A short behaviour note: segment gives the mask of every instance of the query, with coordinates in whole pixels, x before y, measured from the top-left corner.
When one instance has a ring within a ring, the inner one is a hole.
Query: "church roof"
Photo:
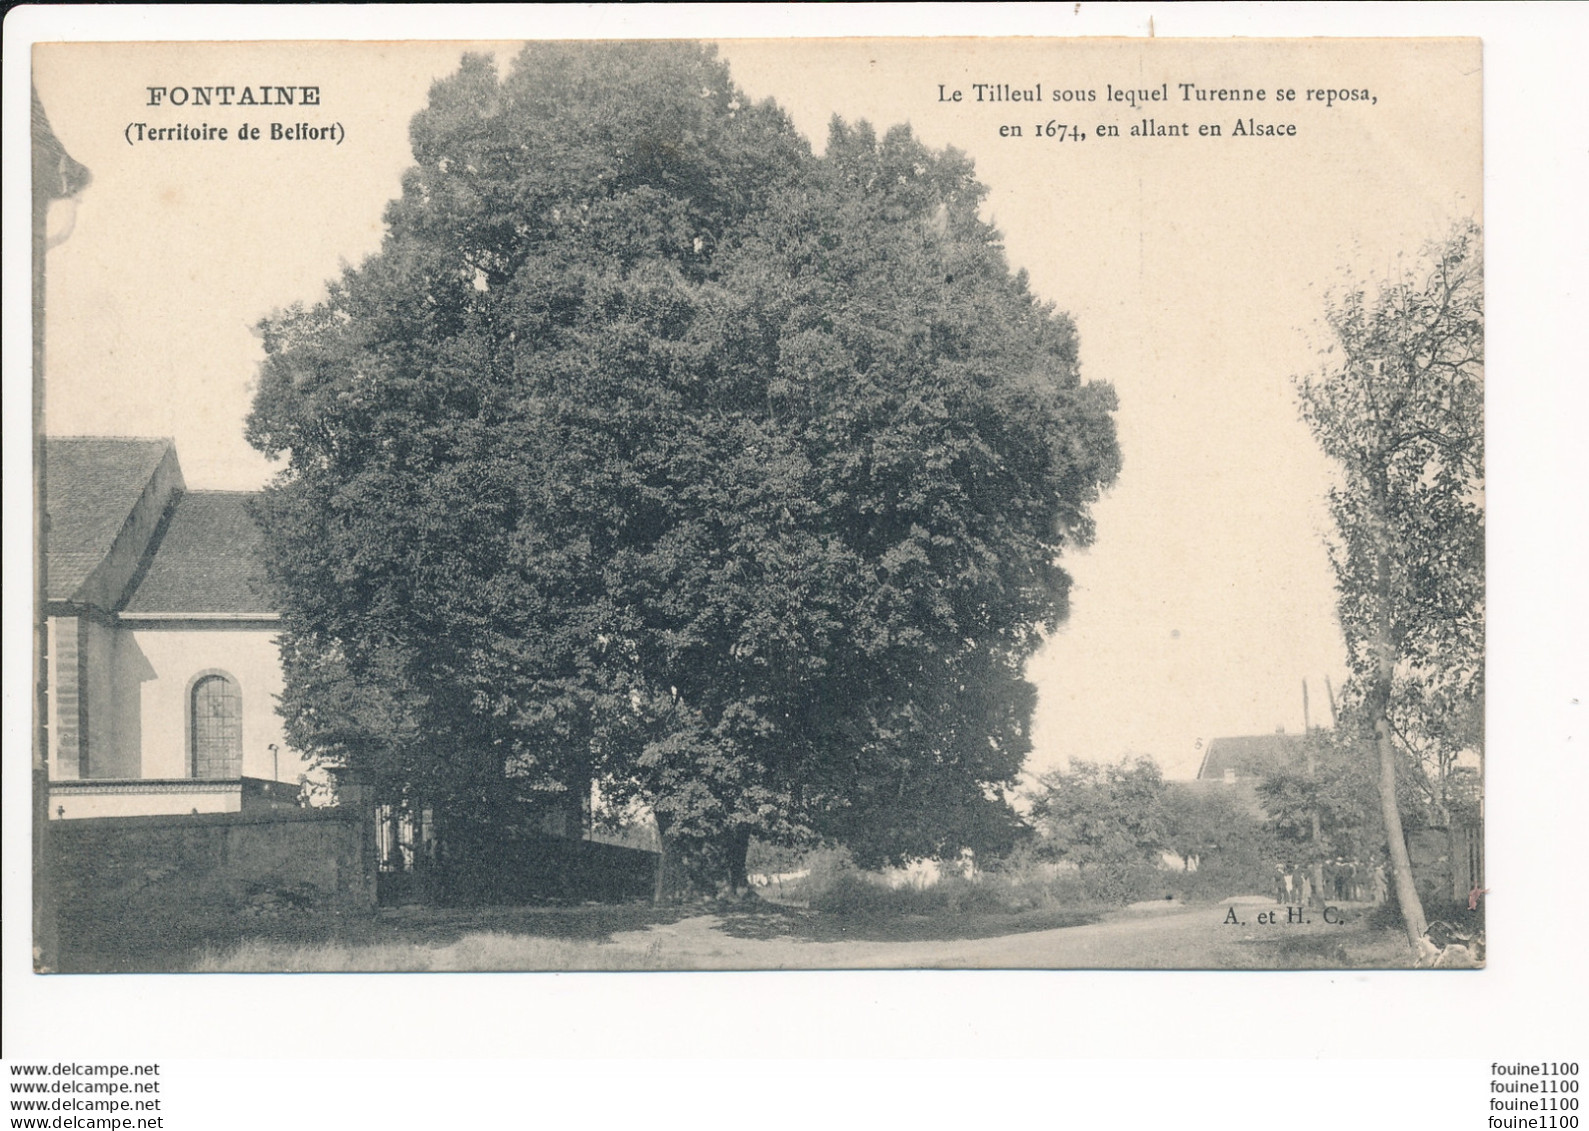
[[[249,509],[252,492],[186,491],[173,443],[166,439],[103,437],[47,437],[44,446],[48,514],[48,599],[97,608],[104,612],[156,617],[271,616],[278,610],[267,597],[262,534]]]
[[[70,600],[107,557],[116,541],[131,521],[133,513],[159,466],[173,447],[171,440],[97,437],[49,437],[45,443],[49,522],[48,596],[52,600]]]
[[[248,507],[256,493],[223,491],[188,491],[175,503],[155,548],[122,611],[128,613],[274,614],[277,606],[267,598],[268,589],[263,564],[263,536]]]
[[[1223,737],[1209,740],[1198,779],[1222,779],[1227,769],[1232,769],[1237,777],[1254,777],[1263,775],[1272,769],[1299,763],[1305,760],[1304,736],[1277,733],[1268,735]]]

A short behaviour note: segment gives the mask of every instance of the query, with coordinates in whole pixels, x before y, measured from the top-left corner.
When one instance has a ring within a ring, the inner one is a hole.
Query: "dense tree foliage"
[[[751,834],[836,836],[867,861],[998,842],[1012,824],[1003,797],[1026,755],[1033,697],[1023,663],[1067,609],[1061,550],[1090,540],[1089,506],[1118,470],[1109,388],[1079,381],[1074,330],[1008,269],[995,231],[977,217],[983,191],[962,155],[930,152],[901,127],[882,136],[837,122],[819,159],[773,104],[750,105],[709,50],[686,44],[532,45],[500,79],[488,59],[469,57],[412,123],[414,157],[381,252],[334,283],[325,301],[266,319],[264,368],[248,434],[259,449],[287,459],[263,506],[272,570],[285,595],[286,717],[294,743],[375,783],[382,796],[489,827],[531,796],[579,796],[593,779],[613,804],[636,798],[651,807],[667,839],[713,844],[736,876]]]
[[[1294,862],[1316,867],[1335,859],[1367,861],[1383,858],[1384,829],[1379,815],[1376,779],[1359,737],[1349,728],[1338,731],[1315,730],[1306,737],[1312,748],[1308,763],[1275,765],[1257,782],[1256,793],[1269,818],[1269,826],[1286,846],[1286,855]]]
[[[1331,550],[1339,591],[1339,611],[1353,673],[1342,724],[1363,747],[1376,750],[1379,800],[1398,898],[1412,942],[1426,927],[1404,842],[1400,762],[1411,757],[1428,788],[1445,805],[1457,753],[1480,742],[1483,690],[1484,590],[1483,444],[1483,277],[1479,231],[1469,225],[1456,231],[1411,271],[1372,292],[1357,288],[1332,303],[1327,314],[1337,350],[1321,374],[1299,380],[1303,414],[1326,454],[1338,463],[1342,480],[1330,496],[1337,536]]]
[[[1167,782],[1162,801],[1166,849],[1181,858],[1185,867],[1201,867],[1221,859],[1234,860],[1261,870],[1258,875],[1266,880],[1269,869],[1278,861],[1278,842],[1266,825],[1264,815],[1242,794],[1220,783],[1214,783],[1215,788],[1203,788],[1210,783],[1194,782]]]
[[[1167,849],[1183,860],[1183,872],[1171,881],[1173,888],[1187,898],[1221,900],[1239,893],[1271,892],[1277,865],[1287,861],[1289,849],[1270,824],[1262,807],[1248,790],[1218,781],[1166,781],[1163,805]]]
[[[1155,862],[1169,845],[1165,782],[1157,765],[1149,758],[1139,757],[1133,761],[1109,764],[1074,760],[1067,769],[1042,775],[1032,801],[1031,820],[1039,835],[1038,854],[1072,862],[1083,868],[1091,866],[1114,867],[1135,863]]]

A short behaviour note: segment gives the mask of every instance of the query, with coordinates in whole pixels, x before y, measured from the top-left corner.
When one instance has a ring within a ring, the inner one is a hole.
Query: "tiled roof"
[[[1304,736],[1278,733],[1256,736],[1221,737],[1210,740],[1198,775],[1199,779],[1222,779],[1227,768],[1233,769],[1238,777],[1261,776],[1273,768],[1295,764],[1305,761]]]
[[[263,564],[262,533],[248,510],[252,492],[188,491],[177,502],[151,558],[123,612],[130,614],[179,613],[210,614],[271,614],[278,610],[269,599]]]
[[[70,600],[92,571],[104,561],[160,463],[173,446],[169,440],[90,437],[50,437],[45,440],[47,503],[51,523],[48,535],[48,597],[53,600]]]

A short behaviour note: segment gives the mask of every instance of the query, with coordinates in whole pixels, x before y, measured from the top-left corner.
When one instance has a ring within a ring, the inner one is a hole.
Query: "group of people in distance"
[[[1274,877],[1275,899],[1278,904],[1309,906],[1325,901],[1382,903],[1387,895],[1387,881],[1383,865],[1377,864],[1370,868],[1355,861],[1339,859],[1322,864],[1323,889],[1318,891],[1313,868],[1288,863],[1277,864]]]

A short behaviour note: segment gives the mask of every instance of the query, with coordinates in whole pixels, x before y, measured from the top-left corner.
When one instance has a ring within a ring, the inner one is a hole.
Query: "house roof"
[[[278,610],[270,599],[264,570],[262,534],[248,507],[256,493],[223,491],[188,491],[174,503],[152,553],[122,611],[131,614],[273,614]]]
[[[1225,737],[1210,739],[1197,779],[1222,779],[1227,769],[1233,770],[1237,777],[1261,776],[1273,768],[1298,763],[1305,759],[1304,736],[1277,733],[1268,735]]]
[[[50,437],[45,440],[47,503],[50,520],[48,536],[48,599],[71,600],[89,576],[106,559],[159,466],[172,448],[171,440],[94,437]]]

